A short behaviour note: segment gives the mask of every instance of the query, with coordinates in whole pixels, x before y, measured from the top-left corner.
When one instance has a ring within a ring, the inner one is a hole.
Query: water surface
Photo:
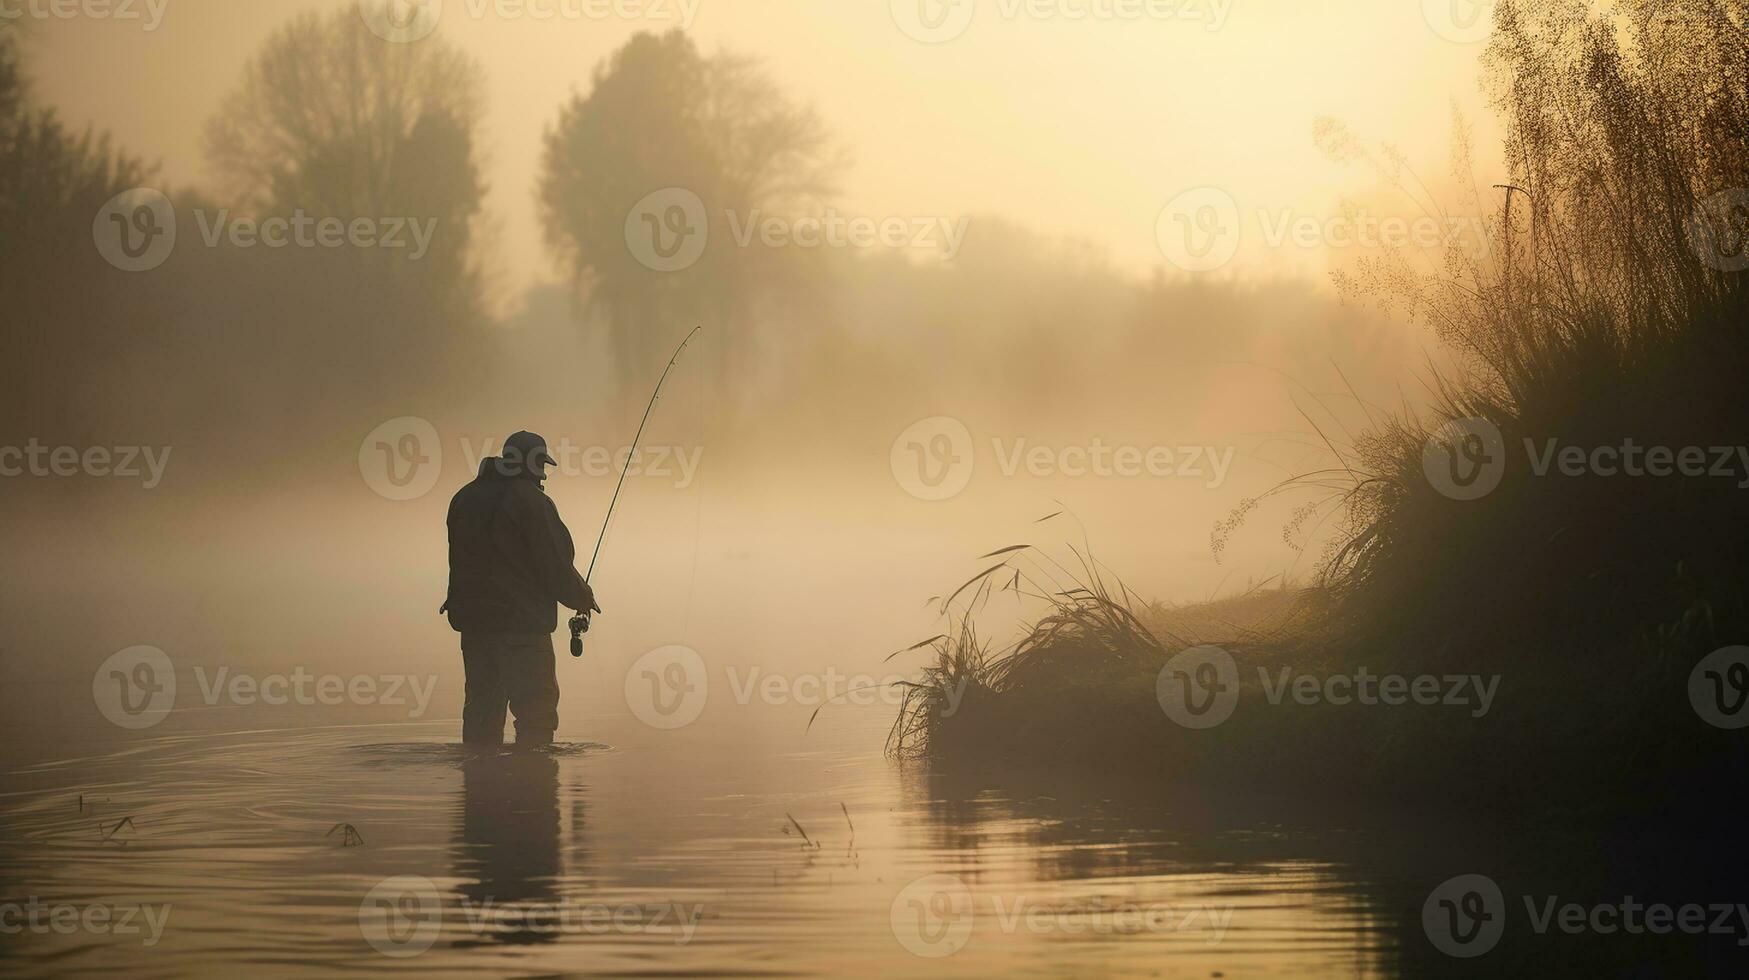
[[[50,903],[150,908],[163,918],[155,940],[141,912],[138,936],[86,929],[18,934],[3,944],[12,972],[63,974],[123,970],[152,976],[204,972],[378,971],[681,975],[900,974],[1230,976],[1307,970],[1352,976],[1385,972],[1396,920],[1318,840],[1274,826],[1187,829],[1186,815],[1161,806],[979,790],[883,758],[884,719],[872,709],[763,753],[713,751],[710,733],[654,751],[662,740],[628,727],[625,741],[572,739],[541,753],[463,751],[449,722],[134,737],[108,752],[16,768],[7,782],[0,864],[11,891]]]

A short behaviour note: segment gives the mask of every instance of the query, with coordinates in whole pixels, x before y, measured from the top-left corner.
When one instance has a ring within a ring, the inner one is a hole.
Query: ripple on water
[[[1293,839],[1263,834],[1228,841],[1165,832],[1159,810],[1125,811],[1097,801],[1013,800],[992,792],[942,799],[941,787],[919,786],[881,759],[878,742],[806,743],[791,754],[705,746],[690,754],[619,751],[600,741],[568,741],[533,751],[465,749],[450,723],[147,738],[122,751],[33,766],[29,787],[0,799],[0,877],[50,901],[160,904],[173,910],[161,942],[149,948],[109,934],[42,935],[10,950],[12,963],[43,972],[71,968],[186,973],[220,969],[449,972],[682,973],[690,975],[949,972],[977,974],[1208,973],[1250,964],[1273,970],[1338,965],[1368,973],[1392,924],[1382,904],[1356,894],[1339,864],[1306,857]],[[370,942],[369,924],[385,882],[398,882],[392,909],[428,901],[434,930],[428,948],[409,958],[387,957]],[[911,948],[934,935],[907,924],[940,903],[914,886],[938,878],[970,904],[976,919],[963,950],[936,961]],[[1171,910],[1147,928],[1131,928],[1136,908]],[[695,917],[683,935],[672,927],[676,907]]]

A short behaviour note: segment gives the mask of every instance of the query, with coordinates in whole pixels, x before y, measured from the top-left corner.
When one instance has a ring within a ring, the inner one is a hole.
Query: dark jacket
[[[551,634],[557,629],[557,602],[579,611],[593,607],[592,592],[574,568],[575,552],[572,537],[536,478],[494,456],[482,461],[477,477],[453,497],[447,516],[450,570],[448,597],[444,609],[457,632]]]

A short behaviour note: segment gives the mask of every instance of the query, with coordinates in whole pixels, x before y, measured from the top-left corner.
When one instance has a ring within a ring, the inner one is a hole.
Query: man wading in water
[[[453,497],[447,517],[450,570],[448,598],[442,610],[460,636],[466,676],[462,740],[469,745],[501,745],[507,708],[515,715],[518,747],[551,744],[558,721],[558,691],[552,635],[557,627],[557,602],[577,611],[600,611],[590,586],[575,569],[573,539],[543,487],[548,464],[556,465],[542,437],[522,430],[507,439],[501,456],[483,459],[476,478]]]

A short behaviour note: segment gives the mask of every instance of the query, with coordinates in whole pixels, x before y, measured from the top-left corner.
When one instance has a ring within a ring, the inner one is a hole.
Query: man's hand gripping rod
[[[608,528],[632,459],[636,453],[642,434],[667,377],[681,355],[702,326],[695,326],[674,352],[658,381],[646,408],[625,460],[600,532],[588,570],[584,577],[585,583],[590,583]],[[590,624],[590,610],[582,610],[568,621],[571,633],[570,650],[573,657],[581,657],[583,652],[582,634],[588,631]]]

